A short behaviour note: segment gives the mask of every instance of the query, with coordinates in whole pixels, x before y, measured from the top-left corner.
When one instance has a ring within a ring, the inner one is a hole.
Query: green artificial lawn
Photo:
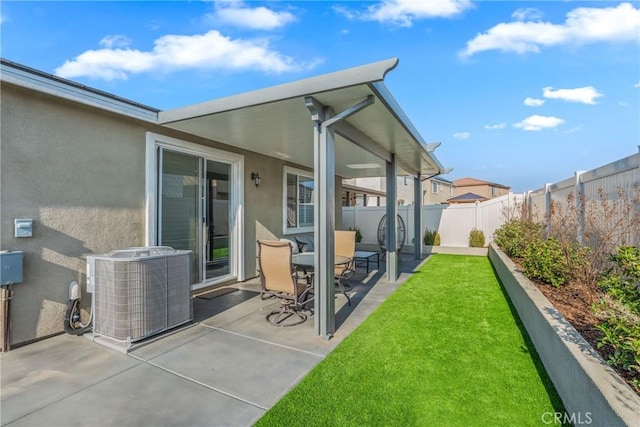
[[[514,319],[514,314],[488,259],[484,257],[446,255],[434,255],[295,387],[257,422],[256,426],[359,426],[368,425],[391,426],[516,426],[543,425],[543,414],[563,411],[562,404],[519,320]]]

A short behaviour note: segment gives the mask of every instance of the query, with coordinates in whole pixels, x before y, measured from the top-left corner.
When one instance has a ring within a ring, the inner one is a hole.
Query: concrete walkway
[[[265,321],[265,315],[279,305],[278,301],[259,299],[259,283],[255,280],[234,285],[235,291],[212,299],[194,298],[194,324],[142,346],[126,354],[101,345],[84,337],[61,335],[21,347],[1,355],[0,422],[4,426],[250,426],[294,386],[409,277],[418,262],[405,256],[400,265],[401,278],[393,284],[385,280],[384,268],[367,273],[361,268],[353,279],[352,306],[347,306],[344,295],[336,294],[336,333],[331,340],[323,340],[313,333],[313,316],[301,325],[287,328],[274,327]]]

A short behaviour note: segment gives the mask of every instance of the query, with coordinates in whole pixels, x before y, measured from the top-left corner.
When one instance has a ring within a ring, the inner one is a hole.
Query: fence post
[[[551,188],[552,184],[546,182],[545,187],[545,206],[546,226],[546,230],[547,236],[550,232],[551,228],[551,207],[552,203],[551,196]]]
[[[575,179],[575,205],[577,220],[576,238],[578,243],[581,244],[583,243],[583,237],[585,217],[583,202],[584,193],[583,189],[583,185],[581,181],[581,175],[586,171],[576,171],[574,175]]]

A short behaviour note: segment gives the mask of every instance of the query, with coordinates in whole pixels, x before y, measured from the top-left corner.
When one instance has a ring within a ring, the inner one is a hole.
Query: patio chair
[[[267,315],[266,320],[273,325],[280,326],[292,326],[304,322],[308,316],[303,312],[306,304],[314,299],[309,298],[311,287],[306,281],[300,282],[297,274],[292,265],[292,248],[288,242],[276,241],[258,240],[259,253],[258,257],[262,290],[261,294],[273,296],[281,300],[281,306]]]
[[[347,299],[349,305],[351,305],[351,301],[346,289],[351,288],[347,281],[349,279],[355,274],[354,266],[355,248],[355,231],[341,231],[335,230],[335,255],[349,258],[350,261],[346,264],[338,265],[335,266],[335,277],[336,283],[341,293],[343,293]]]

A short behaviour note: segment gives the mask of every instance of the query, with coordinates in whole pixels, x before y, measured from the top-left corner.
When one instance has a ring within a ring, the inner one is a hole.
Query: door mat
[[[223,289],[218,289],[204,294],[198,295],[197,298],[208,300],[225,295],[231,293],[238,291],[238,289],[236,288],[221,288]]]

